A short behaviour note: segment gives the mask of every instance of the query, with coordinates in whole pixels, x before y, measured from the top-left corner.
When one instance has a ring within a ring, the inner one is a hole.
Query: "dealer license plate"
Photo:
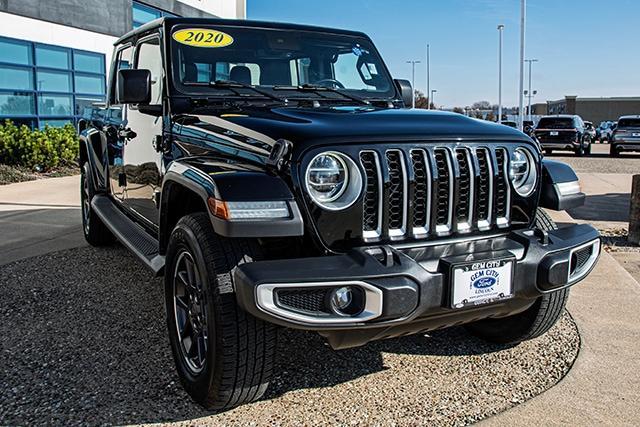
[[[558,136],[559,134],[559,132],[557,131],[551,131],[550,134],[550,136]]]
[[[632,137],[640,137],[640,133],[632,133]]]
[[[502,259],[500,260],[479,261],[471,263],[458,265],[453,266],[452,283],[452,306],[456,308],[461,308],[467,306],[485,304],[512,297],[512,284],[513,260],[509,259]]]

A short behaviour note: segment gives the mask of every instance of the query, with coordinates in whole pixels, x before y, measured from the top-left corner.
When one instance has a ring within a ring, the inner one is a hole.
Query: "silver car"
[[[610,141],[610,152],[611,156],[618,156],[622,151],[631,152],[640,152],[640,115],[627,115],[619,118],[615,129],[612,133]]]

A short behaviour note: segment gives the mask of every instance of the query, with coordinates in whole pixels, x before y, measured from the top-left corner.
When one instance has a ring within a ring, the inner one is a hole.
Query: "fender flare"
[[[193,165],[180,160],[171,162],[163,178],[160,204],[159,221],[159,240],[161,253],[166,249],[171,231],[169,225],[171,204],[170,200],[172,188],[177,185],[183,187],[197,195],[201,200],[211,220],[214,231],[218,235],[231,238],[238,237],[248,238],[300,236],[304,235],[304,226],[302,216],[295,200],[286,183],[281,179],[262,172],[243,173],[238,176],[231,171],[227,173],[221,172],[213,176]],[[209,202],[211,198],[224,201],[287,201],[291,215],[288,219],[233,220],[220,218],[212,214]],[[260,188],[261,199],[251,199],[252,192],[245,190],[249,188]]]
[[[79,134],[79,163],[89,162],[89,164],[96,192],[100,193],[107,192],[109,188],[107,172],[105,166],[107,159],[106,147],[102,143],[102,137],[99,131],[94,128],[88,128]]]
[[[542,178],[540,204],[541,207],[559,211],[575,208],[584,205],[586,195],[581,190],[579,184],[579,179],[573,169],[568,164],[550,159],[542,159]]]

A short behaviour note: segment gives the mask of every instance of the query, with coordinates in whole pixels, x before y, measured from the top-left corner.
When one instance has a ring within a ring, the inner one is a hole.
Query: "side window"
[[[375,87],[367,85],[361,78],[359,73],[355,72],[357,69],[357,65],[358,57],[352,53],[338,55],[336,62],[333,64],[334,78],[340,82],[346,87],[350,89],[364,90],[368,89],[375,90]],[[363,62],[360,67],[360,71],[365,79],[372,80],[372,74],[378,75],[378,72],[374,64],[367,64]]]
[[[138,45],[136,56],[136,69],[146,69],[150,71],[151,75],[151,98],[150,105],[156,105],[161,104],[162,96],[163,72],[163,66],[160,46],[160,42],[158,38],[155,38],[145,41]]]
[[[120,50],[116,52],[116,60],[112,70],[112,74],[110,78],[111,84],[109,95],[110,104],[115,105],[116,103],[115,95],[116,87],[116,80],[117,72],[122,69],[126,69],[131,68],[131,64],[133,48],[130,46]]]

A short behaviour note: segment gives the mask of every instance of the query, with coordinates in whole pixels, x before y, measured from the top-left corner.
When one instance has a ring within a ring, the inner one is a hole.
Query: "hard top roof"
[[[366,34],[362,32],[324,27],[286,23],[246,20],[241,20],[214,18],[191,18],[169,17],[163,17],[158,19],[151,21],[125,34],[116,41],[114,45],[120,44],[127,40],[143,34],[153,29],[160,27],[165,23],[169,26],[181,24],[204,25],[217,25],[232,26],[254,28],[281,29],[301,31],[310,31],[349,35],[368,38]]]

